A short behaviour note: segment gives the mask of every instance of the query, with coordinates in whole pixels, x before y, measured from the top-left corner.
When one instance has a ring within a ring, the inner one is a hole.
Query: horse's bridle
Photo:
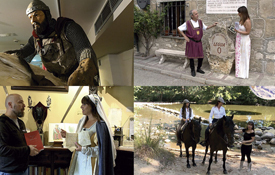
[[[228,141],[227,141],[219,134],[217,135],[221,138],[220,139],[224,141],[226,145],[228,145]],[[217,128],[215,126],[215,128],[214,127],[210,133],[211,134],[214,130],[215,129]],[[228,135],[225,133],[224,131],[225,135]],[[218,121],[217,120],[217,122],[218,122]],[[223,128],[224,128],[224,127],[223,126]]]

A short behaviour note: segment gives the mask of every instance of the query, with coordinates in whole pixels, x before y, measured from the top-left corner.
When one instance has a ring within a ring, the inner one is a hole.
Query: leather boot
[[[201,144],[199,145],[206,146],[206,143],[207,145],[209,135],[205,135],[205,140],[199,143]]]
[[[203,70],[199,69],[197,69],[197,73],[198,72],[202,74],[206,74],[205,73]]]
[[[248,163],[248,167],[247,172],[250,172],[251,170],[252,163],[250,163],[252,162]]]
[[[243,167],[243,165],[244,161],[240,161],[240,168],[237,170],[241,170]]]
[[[192,70],[191,73],[191,74],[194,78],[196,75],[195,70]]]

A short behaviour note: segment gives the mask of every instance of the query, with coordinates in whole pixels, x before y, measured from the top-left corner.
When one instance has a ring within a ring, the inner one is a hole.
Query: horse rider
[[[205,134],[205,140],[200,143],[203,146],[205,146],[208,140],[209,136],[209,127],[211,131],[212,128],[213,130],[214,124],[214,123],[218,121],[218,119],[219,119],[226,115],[225,110],[225,109],[222,105],[225,103],[222,97],[218,97],[217,101],[214,107],[212,107],[209,117],[209,125],[206,129]],[[214,114],[214,119],[212,119],[212,118]]]
[[[190,103],[187,98],[183,101],[183,105],[181,109],[180,108],[180,113],[179,118],[181,119],[181,123],[179,125],[177,129],[177,145],[180,145],[181,143],[180,138],[181,132],[182,134],[184,130],[187,125],[187,123],[191,121],[193,118],[194,117],[192,108],[190,108]]]

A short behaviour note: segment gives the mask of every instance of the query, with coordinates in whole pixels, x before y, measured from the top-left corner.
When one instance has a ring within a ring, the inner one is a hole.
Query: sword
[[[83,87],[84,86],[80,86],[77,91],[69,106],[61,121],[62,124],[64,120],[69,111],[74,103],[79,94]]]

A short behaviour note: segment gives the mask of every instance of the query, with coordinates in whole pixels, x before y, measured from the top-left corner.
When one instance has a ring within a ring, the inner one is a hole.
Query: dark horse
[[[189,159],[189,147],[192,146],[192,158],[193,166],[196,166],[196,164],[194,160],[196,145],[199,142],[200,138],[201,127],[200,122],[201,124],[201,118],[199,118],[199,121],[196,120],[192,120],[189,122],[188,123],[183,132],[184,133],[179,133],[179,131],[178,129],[176,134],[179,136],[181,142],[184,142],[186,151],[187,161],[187,168],[190,168]],[[182,145],[180,142],[180,157],[182,157]],[[182,132],[181,130],[180,132]]]
[[[233,119],[234,115],[230,116],[224,116],[216,122],[216,126],[210,131],[209,140],[206,144],[205,156],[204,156],[202,164],[203,163],[204,164],[206,156],[208,149],[209,144],[210,146],[210,156],[208,169],[207,174],[210,174],[210,169],[212,161],[212,159],[214,151],[216,151],[216,156],[218,150],[223,150],[223,173],[227,175],[227,171],[225,165],[227,149],[227,147],[233,145],[234,141],[234,124]]]

